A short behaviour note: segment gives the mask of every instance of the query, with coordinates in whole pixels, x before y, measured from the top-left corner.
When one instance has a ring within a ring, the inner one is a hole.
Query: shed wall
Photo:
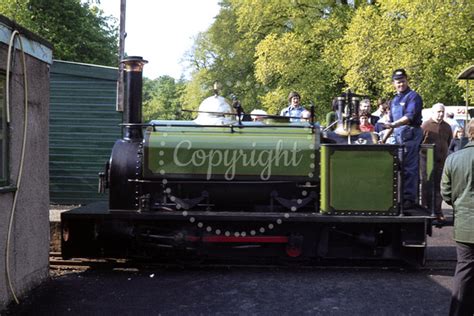
[[[50,198],[52,203],[63,204],[83,204],[106,199],[107,195],[97,193],[98,173],[104,171],[104,165],[109,158],[114,142],[121,137],[121,130],[122,114],[115,111],[117,70],[116,68],[66,62],[54,60],[51,72],[50,133]]]
[[[49,223],[48,150],[49,88],[49,63],[32,56],[27,52],[26,59],[28,95],[28,117],[26,121],[24,108],[25,92],[23,82],[23,74],[20,51],[15,51],[13,66],[11,71],[10,98],[11,121],[8,127],[9,186],[0,187],[0,247],[2,251],[0,257],[0,312],[13,298],[5,276],[6,264],[7,233],[12,212],[12,206],[15,192],[19,194],[13,218],[13,224],[10,231],[9,254],[9,269],[14,292],[20,301],[27,292],[49,276]],[[28,38],[29,34],[20,28],[23,44],[32,47],[38,47],[44,52],[48,51],[51,58],[51,46],[47,43],[39,43]],[[16,187],[19,171],[19,165],[24,134],[23,129],[26,122],[27,126],[25,159],[23,167],[23,174],[20,186]],[[6,65],[8,46],[0,37],[0,71],[6,72]],[[12,31],[9,20],[0,15],[0,33],[8,37]]]

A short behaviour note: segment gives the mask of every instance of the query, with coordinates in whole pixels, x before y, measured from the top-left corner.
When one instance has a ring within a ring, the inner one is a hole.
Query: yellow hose
[[[19,301],[16,295],[11,281],[10,272],[10,243],[13,225],[14,215],[15,211],[22,178],[26,144],[28,120],[28,91],[26,69],[26,63],[24,50],[20,34],[17,30],[14,30],[11,36],[8,50],[7,61],[6,86],[6,90],[7,122],[10,123],[10,111],[9,84],[12,51],[14,43],[15,37],[18,36],[19,41],[22,54],[23,75],[24,83],[24,120],[23,139],[21,151],[21,155],[17,180],[16,185],[16,189],[14,193],[13,202],[10,214],[10,219],[8,228],[5,257],[5,266],[8,285],[12,295],[16,303],[19,304]]]

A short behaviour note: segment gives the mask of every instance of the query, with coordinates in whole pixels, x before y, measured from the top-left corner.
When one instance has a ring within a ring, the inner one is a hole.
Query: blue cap
[[[407,76],[406,71],[403,69],[397,69],[393,72],[392,76],[392,80],[396,80],[400,79],[404,77],[406,78]]]

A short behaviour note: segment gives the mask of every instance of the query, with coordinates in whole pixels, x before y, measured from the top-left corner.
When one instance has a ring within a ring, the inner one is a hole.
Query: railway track
[[[340,269],[361,270],[367,269],[376,270],[413,270],[428,271],[455,270],[456,260],[446,259],[427,260],[425,265],[421,267],[415,267],[390,261],[376,261],[364,262],[356,260],[350,261],[344,260],[344,262],[337,260],[319,262],[318,264],[306,262],[294,262],[264,263],[257,264],[253,263],[243,263],[232,260],[216,262],[209,261],[195,262],[148,262],[119,259],[91,259],[79,258],[64,260],[59,252],[52,252],[50,255],[50,269],[55,270],[78,270],[99,269],[108,270],[131,269],[144,270],[148,269],[174,267],[228,268],[276,268],[292,268],[317,269],[336,270]]]

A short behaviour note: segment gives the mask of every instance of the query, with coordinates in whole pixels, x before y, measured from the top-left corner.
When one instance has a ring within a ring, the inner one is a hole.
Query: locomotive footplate
[[[320,262],[326,259],[390,259],[399,260],[418,265],[423,265],[425,260],[426,236],[431,234],[431,217],[422,214],[407,216],[329,216],[318,213],[305,213],[291,212],[285,213],[251,212],[167,211],[143,212],[120,210],[109,210],[107,203],[98,202],[61,213],[62,231],[62,254],[64,258],[153,258],[158,260],[162,258],[179,257],[183,259],[199,256],[207,258],[222,257],[273,257],[278,257],[296,259],[315,259]]]

